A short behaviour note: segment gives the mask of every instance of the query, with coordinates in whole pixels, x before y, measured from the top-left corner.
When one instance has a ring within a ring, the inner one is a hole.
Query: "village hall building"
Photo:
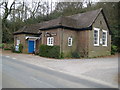
[[[95,10],[77,14],[70,16],[59,17],[59,18],[48,21],[42,22],[43,23],[34,24],[27,26],[25,26],[14,33],[14,45],[17,46],[21,43],[23,46],[23,51],[24,53],[28,53],[39,52],[39,49],[40,45],[44,44],[45,45],[52,46],[56,45],[60,46],[60,53],[63,53],[64,57],[68,56],[69,55],[73,52],[78,52],[81,56],[92,57],[103,56],[112,54],[111,53],[111,33],[105,16],[102,8]]]

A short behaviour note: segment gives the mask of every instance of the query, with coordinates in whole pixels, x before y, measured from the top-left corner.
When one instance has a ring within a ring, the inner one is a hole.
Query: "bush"
[[[23,49],[23,45],[21,44],[19,44],[19,50],[17,51],[15,50],[15,46],[13,44],[11,47],[11,51],[15,53],[22,53]]]
[[[19,52],[22,53],[23,49],[23,45],[21,44],[19,44]]]
[[[64,58],[64,54],[65,53],[61,52],[60,57],[62,60]]]
[[[111,54],[114,55],[115,55],[116,52],[117,54],[117,49],[118,51],[117,46],[113,45],[111,47]]]
[[[60,58],[60,47],[58,46],[50,46],[44,45],[40,45],[39,54],[40,56],[52,58]]]
[[[71,56],[72,54],[72,58],[80,58],[80,54],[77,52],[72,52]]]
[[[3,49],[6,50],[11,50],[11,46],[14,45],[9,43],[10,44],[6,43],[4,43],[4,45]]]
[[[4,48],[4,50],[12,50],[9,48]]]
[[[4,48],[4,44],[0,44],[0,48]]]
[[[11,51],[14,52],[15,52],[15,46],[13,44],[11,47]]]

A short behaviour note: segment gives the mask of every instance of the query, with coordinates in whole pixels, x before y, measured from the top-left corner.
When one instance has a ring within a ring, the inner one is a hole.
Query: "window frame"
[[[54,37],[47,37],[47,45],[50,46],[54,46]]]
[[[102,30],[102,46],[107,46],[107,34],[107,30]],[[106,36],[105,45],[103,45],[103,32],[106,33]]]
[[[94,26],[93,30],[94,29],[93,33],[94,41],[93,40],[94,45],[95,46],[99,46],[100,44],[99,39],[100,39],[99,35],[100,37],[100,32],[99,34],[100,28],[95,28]],[[97,39],[98,37],[97,41],[97,44],[94,43],[95,42],[94,31],[97,31],[98,33]]]
[[[73,40],[73,38],[72,37],[68,37],[68,46],[72,46]],[[69,42],[70,39],[70,44]]]
[[[19,46],[20,42],[20,40],[18,38],[16,41],[16,45]]]

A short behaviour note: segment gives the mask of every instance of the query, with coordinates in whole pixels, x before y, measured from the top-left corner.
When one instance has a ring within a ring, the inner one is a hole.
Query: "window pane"
[[[51,37],[51,44],[53,44],[53,39]]]
[[[48,37],[47,40],[47,45],[52,46],[53,46],[54,40],[54,38],[52,37]]]
[[[96,44],[97,44],[97,41],[93,42]]]
[[[94,39],[97,40],[97,38]]]
[[[50,38],[47,40],[49,40],[48,42],[50,45]]]
[[[68,46],[72,46],[72,38],[70,37],[68,37]]]
[[[108,33],[104,32],[103,33],[102,38],[103,44],[104,46],[107,42],[106,41],[106,34]]]
[[[98,41],[98,31],[96,30],[94,30],[94,44],[98,44],[97,39]]]

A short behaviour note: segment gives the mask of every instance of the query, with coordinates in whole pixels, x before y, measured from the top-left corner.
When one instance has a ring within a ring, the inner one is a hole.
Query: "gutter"
[[[91,25],[90,27],[82,28],[77,28],[65,26],[61,25],[56,25],[58,26],[54,26],[46,28],[40,28],[39,30],[43,31],[46,30],[54,29],[59,28],[63,28],[73,30],[78,30],[76,31],[83,30],[92,30]]]

